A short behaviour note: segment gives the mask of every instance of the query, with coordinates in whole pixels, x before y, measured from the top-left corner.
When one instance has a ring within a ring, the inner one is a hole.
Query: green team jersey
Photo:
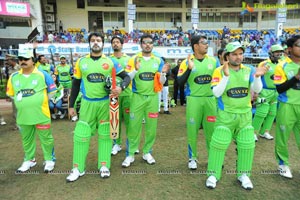
[[[137,93],[143,95],[149,95],[149,96],[157,94],[154,90],[154,77],[156,72],[161,72],[164,64],[164,62],[161,58],[156,56],[152,53],[149,59],[145,59],[142,55],[142,53],[138,53],[129,59],[128,64],[126,70],[129,72],[134,71],[135,67],[135,59],[138,59],[140,63],[140,67],[132,81],[132,92]]]
[[[48,93],[56,93],[56,88],[55,84],[49,74],[43,71],[39,71],[36,67],[33,72],[29,75],[23,75],[22,69],[19,71],[12,74],[8,81],[7,90],[7,95],[13,97],[17,110],[17,124],[24,125],[33,125],[43,123],[50,121],[50,114],[48,100]]]
[[[274,76],[274,83],[275,85],[279,85],[294,77],[298,72],[300,65],[295,63],[288,57],[285,58],[285,59],[276,66]],[[298,81],[293,87],[284,92],[279,94],[278,100],[281,102],[298,105],[300,105],[299,97],[300,95],[300,81]]]
[[[117,65],[119,64],[113,62],[110,58],[102,54],[101,58],[94,60],[88,55],[85,57],[79,59],[76,64],[74,71],[74,78],[78,79],[82,79],[81,84],[81,90],[84,99],[91,100],[100,100],[104,98],[108,98],[108,94],[104,87],[105,87],[106,83],[105,81],[108,76],[110,77],[112,72],[112,68],[115,67],[116,69],[116,74],[122,73],[123,69]]]
[[[46,71],[48,74],[51,74],[51,68],[50,64],[40,64],[38,67],[39,71],[40,70]]]
[[[110,57],[111,59],[119,64],[119,67],[121,67],[125,70],[127,66],[128,62],[130,58],[130,56],[129,56],[124,53],[120,58],[115,57],[113,54]],[[119,96],[130,96],[132,92],[131,89],[131,87],[127,87],[124,91],[123,90]],[[123,80],[121,79],[123,78],[117,77],[117,82],[119,86],[120,86]]]
[[[64,89],[62,85],[60,84],[57,88],[57,92],[55,93],[54,98],[55,99],[59,98],[62,94]]]
[[[63,65],[59,65],[56,67],[55,74],[58,75],[59,81],[60,82],[67,82],[71,81],[71,76],[72,70],[71,66],[67,65],[61,66]]]
[[[212,90],[211,89],[211,85],[212,75],[217,66],[217,62],[215,58],[207,55],[205,55],[205,57],[201,62],[194,57],[194,55],[193,54],[191,58],[192,58],[194,62],[194,66],[188,78],[187,83],[187,96],[202,97],[206,97],[213,96]],[[186,58],[181,64],[178,73],[178,78],[179,78],[185,73],[188,68],[188,61]]]
[[[252,110],[251,99],[250,86],[254,79],[255,70],[253,67],[247,66],[241,64],[240,70],[236,71],[230,68],[229,69],[230,74],[228,82],[224,91],[222,95],[218,99],[218,108],[224,111],[232,113],[246,113]],[[223,65],[214,71],[212,81],[211,83],[213,87],[217,85],[221,82],[223,75],[224,77],[223,70]]]

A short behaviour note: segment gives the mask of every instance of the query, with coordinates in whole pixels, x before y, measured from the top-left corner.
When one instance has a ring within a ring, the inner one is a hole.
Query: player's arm
[[[276,85],[276,90],[277,88],[278,93],[282,93],[288,90],[296,85],[300,80],[300,69],[299,67],[298,73],[293,77],[291,79],[284,82],[282,84]]]
[[[221,97],[224,92],[226,88],[227,84],[229,80],[229,73],[228,66],[228,62],[224,62],[224,64],[222,67],[215,69],[215,70],[212,77],[212,81],[211,83],[213,88],[212,91],[215,97]],[[222,78],[222,70],[224,74]]]
[[[74,78],[72,82],[71,94],[70,97],[69,104],[69,108],[74,108],[74,104],[78,95],[80,89],[81,81],[81,76],[82,76],[79,64],[80,64],[81,59],[78,59],[75,65],[74,72]],[[82,59],[84,59],[83,57]]]
[[[190,54],[188,58],[189,59],[184,60],[181,64],[179,68],[178,74],[177,77],[177,83],[180,85],[178,86],[183,86],[187,81],[194,65],[193,57],[192,59]]]
[[[118,76],[122,78],[123,80],[121,84],[121,87],[122,91],[126,89],[130,83],[131,81],[131,79],[129,75],[124,71],[123,71],[116,76]]]

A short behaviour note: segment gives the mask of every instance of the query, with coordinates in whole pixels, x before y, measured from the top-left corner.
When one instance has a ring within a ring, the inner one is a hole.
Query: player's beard
[[[149,54],[147,53],[151,53],[153,48],[149,48],[145,47],[144,49],[143,47],[143,52]]]
[[[94,45],[91,49],[93,53],[98,53],[102,52],[102,47],[98,46],[99,45]]]
[[[235,67],[240,65],[242,62],[243,61],[229,61],[229,62],[232,66],[236,66]]]
[[[122,50],[116,46],[114,46],[113,49],[114,52],[120,52]]]

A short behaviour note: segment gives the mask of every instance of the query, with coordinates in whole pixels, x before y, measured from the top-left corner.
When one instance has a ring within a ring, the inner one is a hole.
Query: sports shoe
[[[257,136],[258,135],[254,134],[254,139],[256,143],[258,140]]]
[[[44,163],[45,167],[44,168],[44,172],[47,173],[53,171],[55,164],[55,162],[53,161],[45,161]]]
[[[131,164],[132,163],[133,163],[135,159],[134,158],[133,156],[127,156],[123,162],[122,163],[122,167],[126,167],[126,168],[130,166]]]
[[[273,136],[272,136],[267,132],[266,131],[263,135],[259,134],[260,137],[270,140],[273,140]]]
[[[106,178],[110,177],[110,171],[106,166],[102,166],[99,171],[100,173],[100,177],[102,178]]]
[[[65,111],[60,115],[60,119],[64,119],[67,112]]]
[[[188,168],[192,170],[196,170],[197,168],[197,163],[195,159],[190,159],[188,163]]]
[[[142,120],[142,124],[145,124],[146,122],[144,117]]]
[[[278,170],[279,170],[279,174],[284,177],[288,178],[292,178],[293,177],[290,169],[287,165],[279,165]]]
[[[77,180],[77,179],[85,174],[85,171],[81,173],[79,172],[78,168],[73,168],[70,174],[66,179],[67,182],[73,182]]]
[[[56,119],[56,115],[55,114],[51,114],[52,119]]]
[[[118,144],[114,144],[111,152],[112,155],[117,155],[118,152],[122,150],[121,146]]]
[[[4,120],[3,118],[1,119],[0,120],[0,125],[6,125],[7,124]]]
[[[137,149],[134,154],[139,154],[140,150],[139,152],[139,149]]]
[[[61,115],[63,113],[60,111],[58,111],[57,115]]]
[[[244,189],[249,190],[253,189],[253,185],[250,179],[246,174],[242,174],[242,175],[238,177],[238,179],[241,183],[241,185]]]
[[[71,119],[72,122],[76,122],[78,119],[77,115],[74,115]]]
[[[212,189],[214,189],[216,186],[217,180],[215,176],[212,175],[208,177],[206,181],[206,187]]]
[[[168,111],[164,111],[164,114],[172,114]]]
[[[28,171],[29,169],[33,167],[37,164],[35,159],[32,160],[26,161],[24,161],[21,166],[21,168],[20,166],[17,170],[17,172],[22,172],[20,173]]]
[[[153,165],[151,164],[155,164],[155,158],[154,160],[153,156],[149,153],[143,155],[143,160],[145,160],[148,164]]]

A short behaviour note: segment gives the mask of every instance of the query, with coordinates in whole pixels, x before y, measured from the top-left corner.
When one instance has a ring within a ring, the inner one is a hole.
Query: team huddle
[[[188,148],[188,169],[196,170],[198,154],[197,145],[199,127],[203,127],[208,155],[207,177],[206,186],[211,189],[215,188],[222,175],[222,168],[226,152],[231,142],[235,141],[237,148],[237,178],[243,188],[249,190],[253,189],[253,185],[250,179],[254,154],[256,135],[269,139],[273,139],[269,132],[276,117],[275,153],[280,175],[292,179],[292,174],[289,168],[289,157],[287,145],[290,133],[294,132],[297,146],[300,151],[300,35],[293,36],[287,40],[288,55],[284,56],[282,47],[276,44],[271,47],[268,59],[259,64],[257,68],[242,64],[245,48],[238,42],[231,42],[226,45],[222,58],[219,62],[213,57],[207,55],[208,47],[208,42],[205,36],[196,35],[191,38],[191,45],[193,53],[181,62],[175,82],[180,86],[187,84],[186,109],[186,120]],[[110,96],[118,97],[119,102],[119,121],[125,123],[126,145],[126,155],[121,167],[129,167],[135,160],[135,156],[141,140],[143,121],[145,121],[145,140],[142,150],[144,160],[150,165],[156,163],[152,153],[152,148],[155,142],[157,129],[159,101],[159,94],[166,80],[166,75],[170,70],[170,65],[161,58],[153,53],[153,39],[151,35],[143,35],[140,40],[141,52],[131,57],[122,52],[123,39],[117,35],[111,38],[111,46],[114,51],[112,55],[106,56],[102,53],[104,42],[104,37],[97,33],[90,33],[88,40],[91,51],[89,55],[78,59],[74,68],[72,82],[70,76],[70,68],[56,66],[55,73],[67,75],[60,81],[62,86],[71,90],[68,106],[68,114],[72,117],[77,116],[76,99],[81,96],[79,118],[75,126],[73,142],[73,158],[72,171],[66,179],[68,183],[75,181],[85,174],[87,157],[91,138],[94,134],[98,133],[98,168],[101,179],[110,177],[111,155],[116,155],[121,149],[121,126],[119,126],[119,137],[111,140],[110,133]],[[51,131],[51,116],[55,117],[53,103],[62,98],[62,94],[56,92],[62,89],[46,71],[35,68],[33,51],[24,49],[19,51],[18,57],[21,70],[14,73],[10,76],[7,87],[7,95],[13,99],[17,109],[17,122],[21,134],[23,147],[25,154],[24,161],[17,172],[25,172],[36,165],[35,155],[36,143],[34,138],[35,134],[39,135],[44,156],[44,172],[51,172],[55,166],[54,140]],[[256,112],[253,119],[251,99],[256,96]],[[112,71],[115,71],[117,78],[115,87],[111,87]],[[59,115],[64,116],[63,110],[58,106]]]

